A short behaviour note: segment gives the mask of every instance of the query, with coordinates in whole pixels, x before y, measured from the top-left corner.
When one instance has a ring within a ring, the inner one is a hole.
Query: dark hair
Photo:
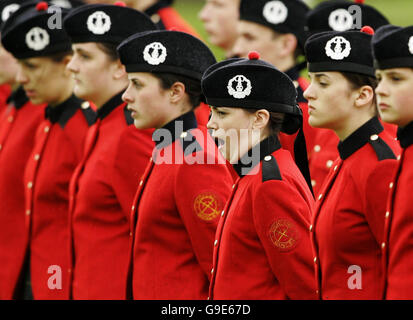
[[[98,48],[104,52],[108,57],[111,61],[115,61],[119,59],[119,57],[116,47],[117,49],[117,45],[112,43],[102,42],[97,42],[96,44]]]
[[[268,124],[270,131],[270,135],[278,135],[280,132],[283,126],[285,118],[285,114],[283,113],[269,112],[270,116],[269,122]],[[248,108],[243,110],[251,114],[255,113],[258,109],[254,109]]]
[[[49,58],[54,62],[58,63],[62,62],[64,58],[68,56],[73,55],[73,51],[72,50],[68,50],[68,51],[61,52],[50,55],[47,57]]]
[[[200,81],[189,78],[181,75],[177,75],[169,73],[152,73],[152,75],[159,79],[161,83],[162,89],[169,89],[174,83],[179,82],[183,83],[185,87],[185,92],[188,94],[192,108],[196,108],[201,102],[202,92],[201,85]]]
[[[374,91],[378,85],[378,81],[375,77],[349,72],[341,72],[342,75],[348,80],[350,84],[352,89],[355,90],[360,88],[366,85],[372,87]],[[374,106],[376,106],[376,97],[374,94],[373,101]],[[376,107],[376,116],[378,112]]]

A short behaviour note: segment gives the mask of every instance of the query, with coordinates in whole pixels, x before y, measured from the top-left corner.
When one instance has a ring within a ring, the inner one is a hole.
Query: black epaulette
[[[96,121],[97,115],[96,117],[96,112],[90,107],[90,103],[86,101],[81,104],[81,108],[83,115],[84,115],[89,126],[93,125]]]
[[[369,141],[375,152],[377,156],[379,161],[385,160],[388,159],[396,159],[396,157],[392,150],[387,144],[384,140],[377,136],[377,139],[373,140],[374,139],[370,139]]]
[[[280,172],[278,164],[275,158],[271,155],[267,156],[266,156],[262,162],[262,180],[263,182],[271,180],[282,180],[281,172]]]
[[[134,120],[131,115],[131,111],[127,109],[127,104],[124,109],[124,114],[127,125],[130,125],[134,123]]]
[[[203,150],[202,146],[197,141],[195,136],[193,136],[190,132],[186,131],[181,134],[180,139],[181,145],[184,152],[184,155],[187,156],[189,155]]]

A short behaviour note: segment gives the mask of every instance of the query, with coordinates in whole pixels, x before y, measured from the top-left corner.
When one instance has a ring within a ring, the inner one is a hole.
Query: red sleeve
[[[397,167],[397,160],[381,160],[374,169],[369,174],[366,181],[365,190],[362,194],[365,194],[365,216],[371,230],[378,244],[382,244],[383,240],[386,208],[390,182],[392,182],[394,177],[395,171]]]
[[[177,207],[190,239],[195,254],[200,265],[210,280],[211,273],[213,248],[216,229],[220,215],[229,196],[231,191],[232,179],[225,165],[213,164],[182,164],[178,170],[175,183],[175,196]]]
[[[138,187],[139,181],[146,167],[151,156],[154,145],[152,141],[152,130],[138,130],[133,125],[129,125],[121,134],[114,150],[112,178],[112,187],[117,198],[129,221],[130,215],[130,210],[134,196]]]
[[[258,188],[254,194],[253,213],[254,221],[257,232],[264,249],[266,253],[269,264],[275,276],[284,290],[285,294],[291,299],[317,299],[315,286],[314,267],[310,240],[309,225],[312,203],[308,203],[299,193],[299,192],[286,181],[272,180],[263,183]]]

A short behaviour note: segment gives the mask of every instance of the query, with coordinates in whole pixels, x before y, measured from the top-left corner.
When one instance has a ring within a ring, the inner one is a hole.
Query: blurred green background
[[[402,26],[413,25],[413,0],[365,0],[365,4],[375,7],[379,10],[389,19],[391,23]],[[219,60],[223,58],[223,51],[209,43],[207,35],[204,30],[202,22],[199,20],[198,15],[204,4],[205,0],[175,0],[174,6],[189,23],[200,33],[202,37],[208,44],[216,56]],[[308,0],[307,3],[311,7],[322,1],[318,0]]]

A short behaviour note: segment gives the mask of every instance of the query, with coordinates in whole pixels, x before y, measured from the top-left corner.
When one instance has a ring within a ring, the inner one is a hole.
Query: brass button
[[[317,152],[321,151],[321,149],[320,145],[315,145],[314,147],[314,151]]]
[[[373,134],[375,135],[370,136],[370,140],[375,141],[380,137],[376,134]]]
[[[326,163],[326,167],[329,168],[331,168],[333,164],[334,161],[332,160],[328,160]]]
[[[218,242],[218,240],[215,240],[214,242],[214,246],[216,246]]]
[[[392,189],[394,184],[393,183],[392,181],[389,185],[389,188]]]
[[[44,128],[44,132],[46,133],[49,132],[50,128],[51,127],[47,126]]]
[[[26,210],[26,215],[30,215],[31,214],[31,210]]]
[[[314,263],[317,263],[317,257],[314,258]]]
[[[333,170],[336,171],[338,167],[337,165],[336,165]]]
[[[263,159],[266,161],[269,161],[273,158],[271,156],[267,156]]]
[[[81,106],[82,109],[88,109],[90,107],[90,103],[87,101],[86,101],[82,103]]]
[[[37,153],[34,157],[34,160],[38,161],[40,159],[40,155],[38,154]]]
[[[30,190],[33,186],[33,183],[32,182],[28,182],[27,186]]]
[[[390,213],[388,210],[385,215],[385,218],[389,218]]]
[[[318,197],[318,200],[322,200],[321,199],[323,195],[321,193]]]
[[[8,119],[9,122],[12,123],[14,119],[14,117],[13,116],[9,116]]]
[[[221,216],[223,217],[225,213],[224,210],[221,212]]]
[[[316,184],[316,181],[315,180],[311,180],[311,184],[313,188]]]
[[[313,225],[310,225],[309,230],[311,233],[313,229]]]
[[[143,181],[142,179],[139,183],[139,186],[142,186],[143,182]]]
[[[384,249],[386,245],[384,241],[381,245],[381,248]]]
[[[211,274],[213,274],[214,270],[214,268],[211,269]]]

